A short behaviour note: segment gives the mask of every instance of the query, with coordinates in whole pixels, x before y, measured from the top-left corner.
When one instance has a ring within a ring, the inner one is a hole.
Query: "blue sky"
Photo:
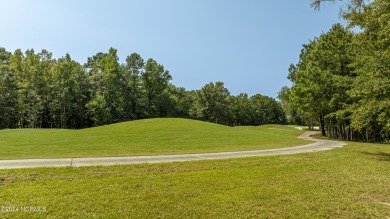
[[[236,95],[242,92],[252,95],[257,93],[274,97],[283,85],[291,85],[287,78],[289,64],[297,62],[302,45],[320,34],[329,30],[334,23],[342,22],[339,16],[340,3],[324,4],[319,13],[310,8],[310,0],[274,0],[270,1],[260,0],[153,0],[112,0],[108,1],[92,0],[1,0],[0,27],[0,46],[12,52],[20,47],[23,51],[32,48],[37,51],[48,49],[56,59],[68,53],[77,61],[83,63],[91,56],[99,52],[106,52],[111,47],[117,48],[121,64],[125,61],[126,56],[134,52],[139,53],[144,59],[153,58],[169,70],[173,78],[172,84],[189,89],[198,89],[210,82],[222,81],[232,94]]]

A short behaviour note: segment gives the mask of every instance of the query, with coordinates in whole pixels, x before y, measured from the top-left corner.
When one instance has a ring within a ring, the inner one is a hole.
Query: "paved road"
[[[141,156],[119,157],[109,157],[87,158],[70,158],[48,159],[35,159],[13,160],[0,160],[0,169],[34,168],[39,167],[59,167],[72,166],[76,167],[83,166],[88,166],[126,164],[152,163],[171,162],[219,159],[234,158],[260,156],[264,156],[281,155],[301,153],[322,151],[342,147],[347,143],[336,141],[314,139],[309,137],[317,132],[306,132],[297,138],[314,141],[316,142],[307,145],[285,148],[262,150],[231,152],[208,153],[198,154],[165,155],[153,156]]]

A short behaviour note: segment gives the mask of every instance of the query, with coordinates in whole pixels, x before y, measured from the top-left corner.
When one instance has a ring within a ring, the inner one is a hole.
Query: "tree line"
[[[49,51],[43,50],[37,53],[32,49],[23,52],[19,49],[12,53],[0,47],[0,128],[62,128],[77,129],[108,124],[125,121],[159,117],[174,117],[189,118],[229,125],[258,125],[270,123],[286,123],[285,115],[279,103],[272,98],[258,94],[250,97],[245,93],[235,96],[230,94],[222,82],[211,83],[207,84],[199,90],[188,91],[181,87],[177,87],[170,83],[172,76],[164,67],[153,59],[144,60],[139,54],[134,53],[126,57],[125,63],[120,63],[116,49],[112,48],[106,53],[100,52],[89,58],[83,65],[71,59],[69,54],[56,60]]]
[[[322,135],[337,139],[386,142],[390,142],[390,15],[390,2],[383,0],[375,0],[366,4],[362,1],[352,1],[342,15],[348,23],[347,28],[337,23],[327,32],[322,34],[303,46],[298,63],[290,66],[288,78],[294,83],[291,87],[283,87],[279,93],[279,98],[290,122],[304,124],[311,126],[319,124]],[[351,31],[351,28],[360,28],[355,32]],[[313,1],[319,4],[319,0]]]

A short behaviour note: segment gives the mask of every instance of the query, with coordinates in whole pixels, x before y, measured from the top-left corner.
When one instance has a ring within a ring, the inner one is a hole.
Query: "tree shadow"
[[[382,161],[386,161],[390,162],[390,153],[380,152],[374,153],[366,152],[362,152],[367,155],[374,156],[379,160]]]

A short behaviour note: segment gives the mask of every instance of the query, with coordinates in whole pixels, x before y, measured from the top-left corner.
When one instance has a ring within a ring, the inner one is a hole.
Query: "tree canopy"
[[[17,50],[12,53],[0,47],[0,128],[67,128],[76,129],[138,119],[161,117],[179,117],[196,119],[228,125],[257,125],[269,123],[285,123],[285,117],[280,105],[275,99],[259,95],[250,97],[246,94],[232,96],[222,82],[211,83],[207,84],[199,90],[191,91],[175,86],[171,83],[172,77],[162,64],[151,58],[145,61],[139,54],[133,53],[126,57],[125,63],[120,63],[116,48],[112,48],[106,53],[100,52],[88,58],[86,64],[80,64],[72,59],[69,53],[58,59],[54,59],[49,51],[43,50],[38,53],[31,49],[24,52]]]
[[[284,108],[288,110],[288,118],[294,118],[293,112],[297,112],[301,115],[305,115],[305,119],[308,124],[315,121],[319,124],[323,135],[341,139],[352,140],[377,141],[388,142],[390,138],[390,32],[390,2],[383,0],[375,0],[368,3],[361,1],[350,1],[350,7],[343,13],[343,17],[348,21],[348,28],[336,23],[328,32],[322,34],[303,46],[298,63],[290,67],[288,78],[293,82],[292,88],[283,88],[279,94]],[[355,33],[349,29],[357,26],[361,30]]]

